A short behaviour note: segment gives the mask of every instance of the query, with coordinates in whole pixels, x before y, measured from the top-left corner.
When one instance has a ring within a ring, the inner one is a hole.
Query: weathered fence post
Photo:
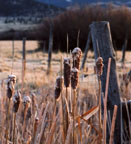
[[[12,41],[12,58],[14,58],[14,38]]]
[[[81,69],[83,69],[86,61],[88,51],[90,47],[91,39],[91,33],[89,32],[87,41],[84,53],[84,56],[82,62]]]
[[[14,40],[12,40],[12,64],[11,75],[13,72],[14,60]]]
[[[109,22],[103,21],[99,22],[94,22],[90,25],[92,41],[93,43],[93,47],[95,54],[95,58],[96,60],[100,53],[100,55],[103,59],[104,66],[103,73],[101,78],[102,88],[102,92],[106,93],[105,92],[106,79],[108,63],[108,59],[111,58],[111,65],[109,82],[107,106],[107,109],[110,110],[111,116],[112,118],[114,105],[120,106],[120,98],[118,86],[116,72],[116,64],[114,51],[112,41],[110,30]],[[118,108],[116,123],[114,139],[115,144],[120,144],[121,142],[120,137],[121,131],[120,124],[120,108]],[[109,130],[107,133],[107,143],[109,143]],[[99,53],[97,47],[97,43],[98,41],[99,49]]]
[[[22,88],[23,90],[25,76],[26,66],[26,38],[23,38],[23,43],[22,56]]]
[[[48,67],[47,74],[50,74],[51,68],[51,63],[52,55],[53,41],[53,30],[52,25],[50,25],[50,29],[49,40],[48,55]]]
[[[125,59],[126,50],[128,41],[128,36],[126,36],[124,43],[122,47],[122,60],[121,60],[123,65],[124,65]]]

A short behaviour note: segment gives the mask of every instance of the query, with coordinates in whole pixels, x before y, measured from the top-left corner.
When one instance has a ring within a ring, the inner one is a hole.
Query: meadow
[[[0,81],[1,83],[0,90],[0,143],[21,144],[59,144],[63,143],[67,144],[72,143],[93,144],[102,143],[103,141],[102,134],[99,130],[99,114],[97,109],[98,104],[99,86],[98,82],[97,75],[94,70],[95,63],[94,54],[92,51],[89,51],[86,64],[84,70],[79,72],[79,77],[78,86],[75,92],[78,100],[73,103],[72,98],[74,94],[70,85],[68,89],[63,85],[61,89],[61,96],[58,98],[55,97],[56,80],[58,77],[63,75],[63,63],[65,56],[66,58],[68,54],[60,52],[54,53],[52,55],[51,69],[50,74],[47,74],[48,62],[48,53],[43,51],[36,51],[38,45],[37,41],[26,41],[26,68],[23,89],[22,86],[22,41],[14,41],[14,57],[12,54],[12,41],[0,41]],[[121,63],[122,51],[116,51],[117,73],[118,82],[120,91],[121,100],[125,101],[131,100],[131,90],[130,88],[131,84],[130,80],[126,86],[123,76],[124,74],[128,73],[131,68],[131,53],[129,50],[126,54],[125,64],[123,68]],[[9,101],[8,92],[8,81],[8,75],[12,75],[12,74],[16,76],[16,81],[12,84],[15,86],[12,97]],[[14,111],[14,95],[21,95],[19,108],[17,112]],[[131,141],[129,142],[130,136],[127,131],[126,136],[123,136],[123,144],[129,144]],[[111,130],[111,124],[110,113],[108,113],[108,125]],[[87,112],[86,116],[87,120],[84,120],[79,117],[86,113]],[[77,110],[74,117],[72,110],[76,108]],[[70,53],[67,57],[72,57]]]

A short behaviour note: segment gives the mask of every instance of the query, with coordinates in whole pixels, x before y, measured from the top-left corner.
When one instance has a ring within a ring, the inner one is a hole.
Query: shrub
[[[88,6],[88,5],[82,8],[77,7],[76,9],[72,9],[68,10],[57,16],[53,18],[48,18],[44,20],[42,24],[39,28],[38,37],[42,40],[46,42],[46,48],[48,48],[48,42],[49,38],[50,26],[54,27],[53,28],[53,40],[54,44],[53,45],[53,49],[56,50],[66,51],[67,43],[67,33],[69,37],[69,49],[71,50],[75,47],[77,46],[77,38],[78,32],[80,29],[79,45],[83,51],[84,47],[85,48],[86,43],[89,30],[89,25],[94,21],[109,21],[110,23],[111,31],[113,42],[116,45],[117,49],[121,49],[124,42],[126,36],[128,36],[128,50],[130,49],[131,43],[130,41],[131,37],[131,27],[130,29],[131,21],[131,13],[129,9],[127,7],[123,6],[116,8],[115,8],[110,4],[105,8],[103,8],[99,6]],[[39,42],[39,47],[43,48],[43,42]]]

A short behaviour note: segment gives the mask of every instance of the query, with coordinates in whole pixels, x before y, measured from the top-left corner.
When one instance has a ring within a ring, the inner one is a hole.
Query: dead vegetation
[[[31,144],[45,144],[43,143],[52,144],[63,143],[67,144],[72,143],[90,143],[92,144],[103,143],[103,128],[99,126],[104,122],[103,118],[100,118],[99,111],[100,100],[99,97],[100,93],[99,82],[96,75],[102,75],[102,61],[99,62],[97,66],[98,68],[97,74],[94,71],[95,62],[93,59],[89,59],[85,69],[82,73],[79,69],[79,65],[81,53],[76,53],[79,51],[75,51],[75,58],[73,52],[73,60],[71,55],[68,55],[71,61],[63,64],[61,56],[66,57],[68,56],[65,53],[53,54],[54,59],[50,75],[46,75],[47,67],[47,54],[42,52],[34,53],[27,53],[27,66],[24,87],[20,95],[19,91],[21,88],[21,70],[22,60],[18,57],[21,57],[21,42],[15,42],[16,44],[15,54],[19,56],[15,59],[12,74],[16,75],[16,83],[10,83],[6,81],[7,76],[11,74],[12,63],[11,52],[11,45],[5,50],[2,46],[1,49],[2,50],[1,61],[5,61],[5,64],[9,66],[9,71],[4,72],[4,70],[0,73],[1,77],[0,116],[3,119],[0,119],[0,140],[2,144],[8,143]],[[121,98],[123,102],[131,99],[130,80],[130,75],[127,73],[131,67],[130,62],[130,52],[127,54],[125,66],[123,69],[119,60],[117,63],[117,70],[121,94]],[[124,130],[123,137],[123,144],[128,144],[130,137],[130,106],[127,102],[125,112],[126,112],[125,117],[128,117],[122,121],[128,120],[127,124],[126,126],[124,122],[123,129]],[[65,72],[64,76],[65,80],[64,84],[60,78],[63,74],[63,67],[68,65],[70,65],[69,70],[67,74],[72,76],[67,77]],[[115,125],[115,121],[111,124],[110,114],[111,113],[107,112],[108,117],[107,121],[109,129],[111,129],[112,135],[113,133],[113,124]],[[33,52],[36,47],[35,42],[27,42],[27,50],[32,50]],[[59,97],[55,98],[55,87],[59,91]],[[6,91],[10,92],[9,88],[11,88],[11,97],[7,97]],[[22,98],[18,100],[18,104],[16,97],[20,97]],[[73,67],[71,73],[69,73],[71,67]],[[121,52],[118,52],[118,59],[120,59],[119,54]],[[19,109],[18,106],[19,100],[21,101],[19,105]],[[111,142],[113,138],[113,135],[112,136],[110,140]],[[55,80],[58,84],[55,86]],[[45,65],[42,64],[44,60]],[[12,75],[8,78],[12,78]],[[15,88],[15,94],[13,88]],[[10,100],[10,106],[9,103],[9,98]],[[8,87],[5,86],[8,84]],[[17,104],[17,107],[14,105]],[[91,56],[93,55],[91,52]],[[18,108],[18,112],[16,109]],[[129,128],[129,130],[125,128]]]

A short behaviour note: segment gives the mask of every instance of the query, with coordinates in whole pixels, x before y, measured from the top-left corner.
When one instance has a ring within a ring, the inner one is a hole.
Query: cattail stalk
[[[69,121],[69,117],[68,119],[69,115],[68,100],[69,99],[68,96],[68,88],[70,85],[70,80],[71,66],[70,64],[71,62],[70,58],[64,58],[64,84],[66,88],[65,102],[66,104],[65,115],[64,113],[65,117],[65,133],[67,136],[68,125]]]
[[[24,119],[22,132],[22,136],[24,136],[24,134],[26,126],[26,120],[27,112],[30,106],[31,100],[29,96],[24,96],[23,100],[24,108]]]
[[[70,144],[70,139],[73,126],[73,121],[71,120],[69,125],[66,138],[65,143],[66,144]]]
[[[26,125],[26,118],[27,112],[29,107],[28,104],[26,104],[24,110],[24,119],[23,126],[22,135],[24,136],[25,129]]]
[[[37,129],[39,122],[39,118],[37,116],[35,119],[33,130],[32,143],[32,144],[36,144],[34,142],[36,135]]]
[[[76,89],[73,89],[73,108],[72,106],[73,110],[73,113],[72,111],[73,117],[73,143],[75,143],[75,124],[76,110]]]
[[[13,113],[14,111],[13,118],[13,144],[15,144],[15,134],[16,120],[16,114],[18,111],[20,103],[21,95],[19,91],[17,91],[15,95],[13,97]]]
[[[100,133],[102,129],[101,116],[101,76],[103,72],[103,68],[104,64],[103,66],[103,61],[102,57],[98,57],[96,61],[96,70],[98,78],[99,88],[99,103],[98,101],[99,109],[99,131]],[[100,142],[101,144],[101,139]]]
[[[101,81],[99,76],[98,80],[99,86],[99,105],[98,103],[99,107],[99,131],[100,133],[102,129],[101,116]]]
[[[12,120],[14,120],[13,125],[13,144],[15,144],[15,133],[16,121],[16,113],[13,114],[14,119]]]
[[[114,111],[112,121],[110,135],[110,139],[109,144],[113,144],[114,134],[115,123],[117,112],[117,105],[114,106]]]
[[[63,140],[64,143],[65,141],[65,132],[64,134],[65,130],[64,115],[64,106],[62,93],[63,83],[62,79],[60,82],[61,90],[61,94],[60,105],[61,113],[60,111],[61,117],[61,124],[62,122],[61,128]],[[63,70],[63,66],[62,68],[63,60],[62,56],[61,55],[61,59],[60,70],[61,76],[62,78]]]
[[[75,123],[76,109],[76,89],[78,85],[78,71],[80,68],[80,61],[82,53],[81,49],[77,47],[73,49],[72,53],[73,63],[73,67],[71,73],[71,84],[73,91],[73,105],[72,109],[73,119],[73,142],[74,144],[75,136],[75,129],[74,131],[75,127]]]
[[[107,97],[108,93],[109,79],[110,72],[111,62],[111,58],[109,58],[108,63],[107,75],[106,82],[105,96],[104,101],[104,114],[103,127],[103,144],[106,144],[106,129],[107,115]]]
[[[78,84],[78,78],[79,72],[77,68],[72,68],[71,73],[71,85],[73,92],[73,99],[72,108],[73,122],[73,144],[75,141],[75,123],[76,109],[76,91]]]
[[[7,121],[6,134],[6,144],[8,144],[8,135],[9,123],[10,119],[9,121],[10,113],[10,99],[8,99],[9,101],[8,102],[7,115]]]

